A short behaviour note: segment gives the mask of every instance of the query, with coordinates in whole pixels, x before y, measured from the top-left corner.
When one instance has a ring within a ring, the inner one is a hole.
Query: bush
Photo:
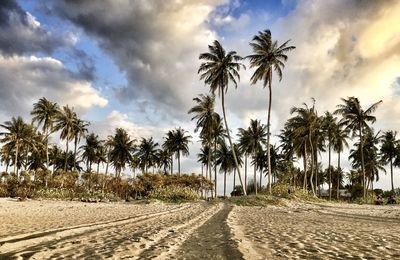
[[[177,202],[194,201],[199,199],[199,197],[197,193],[194,189],[187,187],[172,185],[171,185],[163,187],[157,188],[153,190],[149,193],[149,198],[154,199],[156,199],[169,202]]]

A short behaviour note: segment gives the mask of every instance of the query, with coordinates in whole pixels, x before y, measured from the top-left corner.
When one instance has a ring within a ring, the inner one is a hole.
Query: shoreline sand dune
[[[202,202],[177,204],[155,203],[147,204],[125,203],[98,203],[94,204],[63,201],[28,201],[20,202],[10,199],[0,199],[0,259],[28,258],[35,259],[81,259],[88,258],[105,259],[280,259],[343,259],[400,258],[400,206],[381,206],[326,203],[304,203],[287,201],[286,206],[245,207],[235,206],[229,203],[210,203]]]

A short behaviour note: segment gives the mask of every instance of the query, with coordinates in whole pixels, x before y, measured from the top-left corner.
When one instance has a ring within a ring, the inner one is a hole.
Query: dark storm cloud
[[[27,53],[40,52],[48,54],[55,50],[56,48],[73,45],[74,40],[71,34],[62,34],[49,32],[41,28],[39,24],[35,19],[35,18],[23,10],[15,0],[2,0],[0,3],[0,52],[4,55],[9,55]]]
[[[127,102],[132,100],[145,99],[152,100],[151,104],[158,106],[168,106],[169,112],[185,114],[191,101],[194,89],[200,85],[197,74],[197,59],[200,52],[205,50],[207,46],[214,38],[213,32],[206,27],[205,20],[219,1],[186,1],[180,2],[160,1],[102,1],[101,5],[93,1],[57,1],[52,7],[53,12],[75,24],[95,39],[101,48],[111,56],[122,71],[126,72],[128,83],[127,87],[115,89],[116,96],[122,101]],[[194,93],[200,93],[197,89]]]

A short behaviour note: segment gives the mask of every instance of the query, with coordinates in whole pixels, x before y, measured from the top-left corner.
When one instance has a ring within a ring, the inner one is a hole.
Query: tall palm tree
[[[350,97],[346,99],[342,98],[343,104],[339,104],[336,111],[333,113],[342,115],[343,118],[340,120],[340,124],[345,125],[347,129],[351,130],[353,133],[353,138],[358,134],[360,142],[361,169],[363,176],[363,198],[366,199],[366,181],[364,157],[363,148],[364,144],[363,135],[364,131],[369,128],[368,122],[374,123],[377,119],[371,114],[374,113],[380,103],[382,103],[382,100],[375,103],[370,106],[365,110],[362,108],[360,103],[358,99],[354,97]]]
[[[211,91],[214,95],[217,90],[221,98],[221,102],[226,131],[231,148],[233,152],[235,164],[244,193],[245,196],[246,194],[241,175],[238,162],[230,135],[225,109],[225,94],[228,89],[229,82],[232,82],[236,89],[237,85],[237,81],[241,79],[238,72],[243,65],[240,61],[243,59],[234,51],[226,52],[219,42],[215,40],[212,45],[208,45],[209,52],[200,54],[199,59],[204,61],[200,66],[198,72],[200,74],[200,80],[204,80],[205,84],[209,85]]]
[[[88,131],[87,127],[89,126],[89,122],[82,120],[77,117],[76,117],[74,126],[73,127],[74,145],[74,158],[76,158],[77,148],[78,143],[79,143],[81,138],[85,136],[85,135]],[[76,170],[75,167],[74,165],[74,170]],[[73,160],[76,161],[76,160],[77,159]]]
[[[226,195],[226,179],[227,173],[228,173],[232,172],[235,168],[235,163],[233,154],[232,150],[229,149],[224,141],[222,141],[221,143],[220,141],[216,154],[216,164],[219,165],[220,173],[221,171],[224,175],[224,187],[223,192],[224,198]],[[241,165],[241,161],[239,157],[239,161]],[[239,150],[235,151],[238,152]]]
[[[292,114],[296,113],[297,115],[289,119],[286,125],[291,128],[293,132],[293,136],[295,141],[295,146],[298,154],[302,154],[304,161],[304,188],[307,188],[306,182],[307,180],[307,170],[306,163],[307,151],[308,153],[307,147],[309,148],[311,161],[311,174],[310,178],[311,190],[315,196],[314,184],[312,183],[314,171],[317,165],[315,161],[315,153],[317,152],[315,148],[315,142],[317,134],[317,130],[320,128],[321,121],[315,109],[315,99],[312,107],[308,107],[307,103],[302,105],[305,107],[293,107],[290,112]]]
[[[131,139],[125,129],[117,128],[114,135],[110,141],[111,150],[110,151],[110,160],[116,171],[116,177],[120,177],[122,169],[125,169],[126,165],[130,163],[132,159],[132,155],[131,153],[133,148],[134,140]]]
[[[331,187],[332,183],[331,160],[331,149],[334,142],[334,132],[336,128],[337,122],[336,123],[337,118],[333,116],[330,112],[326,111],[323,120],[322,126],[324,133],[326,139],[328,143],[328,179],[329,197],[330,201],[332,196],[332,191]]]
[[[243,136],[241,140],[242,145],[245,151],[250,151],[253,155],[253,159],[255,163],[258,152],[262,150],[262,145],[266,145],[266,141],[267,133],[266,126],[261,124],[259,120],[255,120],[251,119],[250,121],[250,125],[247,130],[239,129],[239,133]],[[256,175],[257,171],[256,170],[258,166],[256,163],[254,165],[254,186],[256,196],[257,194],[257,180]]]
[[[157,155],[158,143],[154,142],[153,138],[152,137],[147,139],[146,138],[142,138],[140,143],[139,144],[136,155],[137,155],[140,161],[140,168],[142,169],[143,173],[146,173],[149,167],[153,167],[156,165],[157,159]]]
[[[31,113],[33,122],[38,122],[38,126],[42,125],[42,129],[44,133],[45,137],[46,159],[46,167],[49,168],[49,158],[48,143],[50,134],[53,132],[53,124],[56,116],[59,110],[58,106],[55,102],[51,102],[44,97],[38,100],[38,102],[33,104],[33,109]]]
[[[381,141],[382,144],[380,150],[382,162],[386,164],[389,163],[390,167],[391,179],[391,190],[394,191],[393,176],[393,160],[395,160],[400,157],[400,140],[396,139],[397,131],[385,131],[383,135]]]
[[[101,146],[101,142],[98,135],[94,134],[95,133],[90,133],[90,134],[86,136],[86,144],[82,145],[80,148],[82,151],[82,159],[86,161],[86,166],[87,172],[91,172],[92,170],[92,164],[97,162],[97,151],[100,147]]]
[[[61,140],[66,140],[66,146],[64,170],[65,172],[67,169],[67,165],[69,153],[69,142],[73,140],[74,138],[74,131],[77,117],[75,111],[67,105],[68,106],[63,106],[62,110],[61,110],[56,114],[55,119],[55,124],[56,122],[55,129],[56,131],[61,130],[60,137]]]
[[[32,146],[32,141],[31,137],[33,136],[34,132],[32,125],[25,123],[21,117],[12,117],[11,121],[7,121],[3,124],[0,124],[0,127],[5,129],[5,132],[0,132],[1,137],[0,142],[5,144],[7,146],[12,147],[15,153],[14,156],[14,171],[13,169],[14,174],[18,176],[18,171],[20,163],[21,164],[18,160],[21,151],[23,147],[27,144]]]
[[[176,129],[169,132],[172,134],[168,134],[166,138],[166,143],[167,150],[172,152],[176,154],[176,157],[178,161],[178,175],[179,177],[181,172],[180,169],[180,161],[181,155],[186,156],[190,155],[189,154],[189,149],[188,145],[192,137],[191,136],[186,134],[188,132],[183,129],[180,127]]]
[[[340,155],[342,151],[343,153],[344,148],[349,146],[347,140],[349,137],[349,130],[342,125],[340,124],[336,124],[335,126],[333,135],[334,135],[333,139],[334,141],[333,146],[333,150],[338,153],[337,170],[337,171],[339,175],[342,171],[341,166],[341,162]],[[337,182],[337,199],[339,199],[339,182]],[[340,176],[337,176],[337,179],[340,179]]]
[[[213,125],[215,121],[216,112],[214,111],[215,103],[215,95],[204,95],[202,94],[192,100],[196,101],[196,105],[187,112],[195,114],[192,120],[197,120],[196,124],[195,133],[201,128],[200,136],[203,142],[202,141],[203,146],[211,147],[213,139],[212,134]],[[207,171],[211,177],[211,149],[208,149]]]
[[[282,79],[284,64],[288,58],[286,53],[294,49],[294,46],[288,46],[289,40],[280,45],[279,45],[277,41],[272,41],[272,38],[270,30],[266,30],[253,37],[254,38],[250,44],[253,50],[253,54],[246,57],[250,59],[250,68],[256,68],[256,70],[250,79],[252,84],[256,84],[259,80],[263,81],[263,85],[264,89],[268,85],[269,92],[267,128],[267,150],[268,170],[269,192],[271,195],[271,180],[270,143],[270,115],[272,103],[272,80],[273,70],[276,72],[280,82]]]

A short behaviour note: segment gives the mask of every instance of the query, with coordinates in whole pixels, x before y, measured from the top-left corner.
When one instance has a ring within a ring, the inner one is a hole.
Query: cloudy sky
[[[303,1],[289,0],[189,0],[153,1],[143,0],[65,1],[3,0],[0,4],[0,122],[19,115],[28,120],[32,104],[44,96],[62,105],[69,104],[85,119],[91,121],[91,130],[103,137],[113,132],[116,127],[123,127],[135,138],[153,136],[160,143],[165,132],[178,126],[187,129],[193,137],[190,157],[183,160],[182,169],[186,172],[199,172],[200,168],[195,159],[200,145],[187,112],[193,104],[192,98],[201,93],[207,93],[208,89],[199,79],[197,72],[200,63],[198,57],[215,38],[228,50],[236,50],[242,57],[250,54],[249,42],[258,31],[270,29],[274,38],[280,42],[290,39],[296,50],[290,53],[282,82],[273,81],[272,135],[276,135],[289,115],[290,108],[315,99],[319,113],[334,109],[342,97],[357,96],[365,107],[381,99],[383,103],[376,112],[377,122],[373,128],[385,130],[400,130],[400,1],[350,0]],[[250,86],[249,81],[252,70],[241,71],[241,81],[236,91],[232,86],[227,95],[227,111],[231,128],[247,127],[251,118],[257,118],[266,123],[267,93],[260,85]],[[376,187],[389,188],[389,177],[383,174]],[[395,169],[395,186],[400,186],[400,169]],[[345,158],[342,165],[349,166]]]

